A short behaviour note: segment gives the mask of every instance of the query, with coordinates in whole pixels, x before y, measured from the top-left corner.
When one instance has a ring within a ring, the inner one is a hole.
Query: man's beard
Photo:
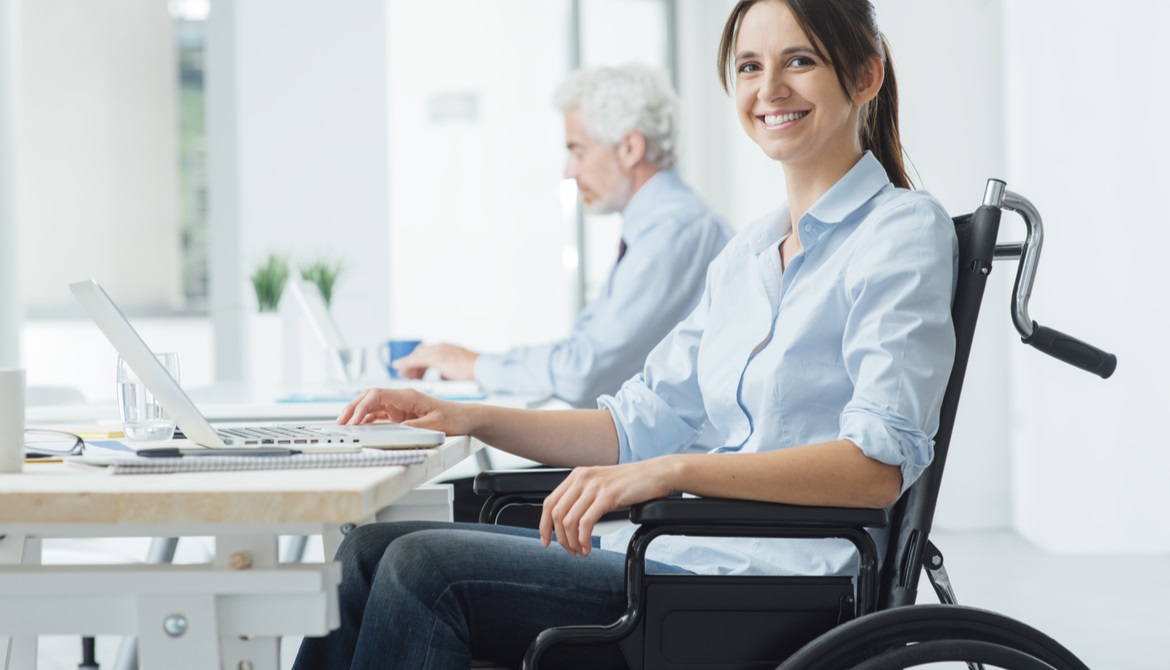
[[[614,190],[598,198],[591,203],[582,202],[582,207],[587,214],[594,215],[604,215],[621,212],[629,202],[631,196],[632,186],[631,180],[623,178]]]

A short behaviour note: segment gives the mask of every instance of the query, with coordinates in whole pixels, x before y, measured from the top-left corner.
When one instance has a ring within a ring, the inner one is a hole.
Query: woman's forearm
[[[896,502],[901,489],[901,473],[899,468],[872,460],[848,439],[758,453],[741,454],[733,453],[671,456],[672,461],[666,469],[670,473],[672,490],[708,497],[718,497],[819,506],[884,508]]]
[[[618,463],[618,438],[612,417],[608,410],[531,410],[504,408],[486,405],[470,405],[468,409],[470,422],[469,433],[489,445],[544,464],[566,467],[582,465],[608,465]]]

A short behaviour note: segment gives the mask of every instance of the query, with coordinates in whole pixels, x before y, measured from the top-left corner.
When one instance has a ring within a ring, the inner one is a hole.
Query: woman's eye
[[[790,62],[791,67],[802,68],[811,67],[816,64],[812,58],[804,56],[796,56]]]
[[[747,73],[756,72],[760,69],[757,63],[744,63],[737,68],[737,72],[742,74]]]

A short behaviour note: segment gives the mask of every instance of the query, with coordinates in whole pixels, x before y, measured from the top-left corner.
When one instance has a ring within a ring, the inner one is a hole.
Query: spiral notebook
[[[377,449],[364,449],[360,452],[346,453],[303,453],[287,456],[243,456],[227,453],[206,456],[186,457],[142,457],[131,455],[70,457],[64,460],[67,464],[88,469],[97,469],[112,475],[145,474],[165,474],[190,472],[245,471],[294,469],[368,467],[407,465],[423,462],[436,451],[427,449],[385,451]]]

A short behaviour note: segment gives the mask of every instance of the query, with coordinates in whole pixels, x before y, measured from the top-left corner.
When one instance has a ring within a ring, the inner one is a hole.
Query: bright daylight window
[[[209,12],[209,0],[171,0],[170,7],[175,26],[178,72],[178,108],[179,221],[182,250],[181,285],[186,307],[191,310],[206,310],[208,305],[209,279],[207,212],[208,199],[206,161],[204,62],[206,23]]]

